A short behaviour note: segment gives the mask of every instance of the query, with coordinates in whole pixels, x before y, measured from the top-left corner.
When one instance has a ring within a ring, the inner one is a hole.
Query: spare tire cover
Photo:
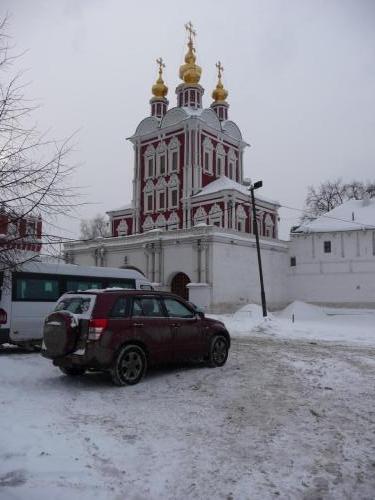
[[[76,344],[78,331],[78,325],[75,317],[70,313],[66,311],[52,313],[46,318],[43,331],[43,337],[46,350],[46,354],[53,358],[62,356],[71,353],[74,349]]]

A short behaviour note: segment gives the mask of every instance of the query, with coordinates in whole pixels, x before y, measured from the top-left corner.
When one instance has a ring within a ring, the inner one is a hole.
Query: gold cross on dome
[[[219,60],[216,64],[216,66],[218,70],[218,78],[220,79],[222,77],[222,73],[224,69],[223,66],[222,66],[220,61]]]
[[[193,25],[191,21],[189,21],[189,22],[185,24],[185,28],[189,34],[189,41],[192,42],[192,38],[194,35],[194,37],[196,36],[196,32],[193,28]]]
[[[165,65],[162,58],[160,56],[156,61],[156,62],[159,66],[159,73],[161,74],[163,70],[164,67],[165,69]]]

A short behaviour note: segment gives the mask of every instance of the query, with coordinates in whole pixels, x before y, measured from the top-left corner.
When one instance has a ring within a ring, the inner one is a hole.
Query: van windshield
[[[90,307],[91,300],[89,297],[85,298],[81,297],[68,297],[59,301],[56,306],[54,310],[57,311],[65,310],[71,312],[75,314],[82,314],[88,311]]]

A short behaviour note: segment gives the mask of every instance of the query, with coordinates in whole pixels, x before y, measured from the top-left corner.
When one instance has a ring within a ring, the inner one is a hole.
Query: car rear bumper
[[[73,353],[52,359],[55,366],[61,366],[65,367],[72,366],[77,366],[101,370],[101,369],[105,370],[111,367],[113,360],[113,350],[105,348],[95,341],[87,344],[84,348],[79,349]],[[41,354],[45,357],[51,359],[47,351],[42,349]]]

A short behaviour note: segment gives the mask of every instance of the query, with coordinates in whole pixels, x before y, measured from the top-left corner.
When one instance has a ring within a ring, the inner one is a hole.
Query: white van
[[[90,267],[59,263],[46,263],[34,261],[22,265],[20,270],[0,273],[0,345],[6,343],[21,345],[41,344],[43,320],[48,313],[53,310],[55,303],[62,294],[69,291],[74,292],[90,289],[118,288],[152,290],[152,285],[141,273],[135,270],[104,267]]]

